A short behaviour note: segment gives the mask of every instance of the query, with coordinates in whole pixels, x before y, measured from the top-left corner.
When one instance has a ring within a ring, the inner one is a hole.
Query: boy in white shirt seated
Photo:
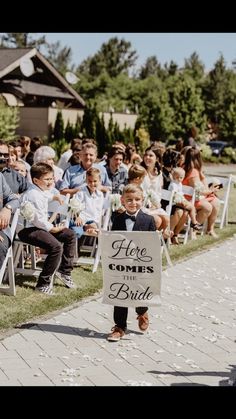
[[[103,193],[98,188],[101,182],[100,169],[92,167],[86,173],[86,185],[74,196],[79,200],[81,204],[84,204],[84,208],[75,219],[70,221],[70,228],[75,232],[77,237],[80,238],[85,233],[96,236],[101,223],[102,211],[104,203],[104,197]]]
[[[18,232],[19,239],[26,243],[45,249],[47,255],[36,285],[35,290],[48,295],[52,295],[52,277],[56,270],[58,270],[56,274],[63,283],[69,288],[75,288],[71,275],[73,267],[73,262],[76,239],[74,232],[62,225],[58,226],[54,226],[48,219],[48,203],[50,199],[48,194],[54,183],[54,176],[52,167],[46,163],[41,162],[34,164],[31,168],[31,176],[33,184],[30,187],[21,197],[21,203],[28,202],[32,204],[33,211],[33,215],[30,220],[26,220],[26,226]],[[58,200],[58,197],[53,198]]]

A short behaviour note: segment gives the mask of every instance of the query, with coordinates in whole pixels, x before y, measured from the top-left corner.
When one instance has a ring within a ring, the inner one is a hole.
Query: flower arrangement
[[[76,197],[72,197],[69,201],[68,207],[68,211],[70,215],[71,219],[72,218],[78,217],[81,211],[85,209],[85,204],[79,201]]]
[[[35,214],[35,208],[34,206],[31,202],[27,201],[22,203],[21,202],[20,210],[20,214],[25,220],[30,222],[33,221]]]
[[[204,197],[203,192],[207,191],[206,190],[206,189],[202,182],[201,183],[200,181],[195,184],[195,198],[197,201],[203,198]]]
[[[110,197],[110,201],[111,209],[112,211],[116,211],[122,207],[121,200],[121,195],[119,194],[112,194],[108,197]]]
[[[174,205],[183,204],[187,201],[186,200],[182,194],[178,192],[174,192],[173,199],[173,203]]]
[[[157,195],[154,191],[150,190],[145,194],[144,201],[144,207],[149,208],[154,207],[158,208],[160,206],[160,202]]]

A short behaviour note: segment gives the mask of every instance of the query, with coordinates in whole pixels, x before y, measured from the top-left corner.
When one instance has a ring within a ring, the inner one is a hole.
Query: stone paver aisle
[[[84,301],[77,307],[47,320],[40,320],[36,325],[27,325],[12,335],[0,341],[0,385],[33,386],[128,386],[132,385],[147,386],[168,386],[187,385],[228,386],[236,376],[236,237],[210,250],[176,265],[163,273],[162,297],[162,306],[149,309],[150,319],[150,330],[144,334],[139,332],[134,309],[129,308],[129,333],[118,343],[106,342],[106,336],[113,325],[112,316],[112,306],[101,304],[101,295]]]

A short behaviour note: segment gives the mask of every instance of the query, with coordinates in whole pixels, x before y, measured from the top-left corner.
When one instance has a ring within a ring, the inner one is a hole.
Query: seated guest
[[[8,249],[10,246],[13,239],[10,235],[10,230],[9,225],[11,216],[19,206],[19,200],[15,194],[13,194],[4,177],[0,172],[0,267],[1,267],[5,259]],[[0,152],[0,161],[4,154],[4,153]]]
[[[98,188],[100,184],[101,180],[100,172],[98,168],[90,168],[86,173],[86,185],[81,188],[80,192],[74,195],[84,207],[77,217],[75,214],[75,220],[72,219],[70,223],[70,227],[76,234],[79,239],[85,232],[92,234],[97,235],[97,231],[100,226],[101,222],[103,206],[104,202],[104,198],[103,194]]]
[[[0,170],[12,192],[16,194],[20,194],[27,190],[29,188],[30,184],[25,177],[24,178],[21,174],[10,167],[9,152],[8,146],[5,142],[4,140],[0,140]]]
[[[59,188],[62,178],[63,174],[63,170],[55,165],[54,161],[56,154],[53,148],[49,146],[41,146],[35,151],[34,156],[34,164],[40,162],[44,162],[52,166],[54,174],[54,178],[55,186]]]
[[[108,162],[105,166],[108,176],[111,182],[112,190],[113,194],[117,193],[121,193],[121,192],[123,188],[127,183],[128,175],[127,169],[123,166],[122,165],[125,154],[124,154],[123,150],[117,147],[112,147],[108,154]]]
[[[73,231],[67,228],[63,225],[55,226],[48,219],[48,206],[49,196],[47,192],[52,188],[54,180],[52,167],[44,162],[37,163],[31,167],[32,186],[23,194],[21,198],[22,203],[28,202],[32,204],[34,211],[33,220],[26,220],[26,227],[22,228],[18,233],[20,240],[24,242],[41,248],[45,250],[47,254],[43,267],[38,278],[35,290],[45,294],[52,294],[52,278],[57,269],[56,274],[66,287],[70,288],[74,288],[74,284],[71,275],[73,267],[73,262],[76,236]]]
[[[98,163],[95,163],[97,158],[97,146],[92,143],[84,144],[80,153],[80,164],[75,165],[68,168],[64,173],[62,181],[60,186],[60,190],[61,194],[65,195],[69,193],[72,197],[76,193],[80,191],[81,187],[85,185],[86,181],[86,171],[92,167],[96,167],[100,170],[101,178],[101,184],[99,188],[102,192],[106,192],[111,189],[111,182],[108,177],[107,171],[103,166]]]

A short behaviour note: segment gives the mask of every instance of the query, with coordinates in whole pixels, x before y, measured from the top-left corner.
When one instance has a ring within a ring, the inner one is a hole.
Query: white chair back
[[[193,235],[192,237],[191,220],[189,216],[188,217],[187,222],[185,226],[184,227],[183,240],[183,244],[186,244],[188,240],[188,238],[192,239]],[[192,196],[190,201],[193,206],[194,206],[195,200],[195,190],[193,187],[185,185],[184,184],[182,188],[184,195]]]
[[[161,192],[161,199],[169,202],[166,208],[166,211],[169,216],[171,215],[171,213],[173,202],[173,198],[174,192],[166,189],[162,189]]]

